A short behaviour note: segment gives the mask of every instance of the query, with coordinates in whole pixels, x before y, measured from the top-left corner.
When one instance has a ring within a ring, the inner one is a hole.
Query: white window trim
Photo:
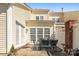
[[[58,16],[54,16],[51,18],[61,18]]]
[[[37,20],[44,20],[44,16],[43,15],[43,19],[40,18],[42,17],[38,15],[39,19],[35,19]],[[37,16],[36,15],[36,17],[37,17]]]
[[[44,38],[44,28],[48,28],[51,29],[51,27],[29,27],[29,28],[35,28],[36,29],[36,43],[38,39],[37,39],[37,28],[43,28],[43,38]],[[51,36],[51,33],[49,34]],[[51,31],[50,31],[51,32]]]
[[[37,41],[37,28],[35,28],[36,30],[36,43]]]
[[[16,45],[17,47],[22,44],[21,43],[23,43],[22,40],[24,40],[24,36],[22,37],[22,32],[21,31],[23,29],[24,30],[25,27],[21,24],[19,22],[16,21],[16,26],[18,26],[19,29],[19,37],[18,38],[16,38],[16,41],[17,41],[17,39],[18,39],[19,41],[18,41],[19,43],[18,44],[16,43]],[[23,31],[23,34],[24,34],[24,31]],[[18,36],[16,35],[16,36]],[[17,33],[17,32],[16,32]],[[23,38],[23,39],[22,39]]]

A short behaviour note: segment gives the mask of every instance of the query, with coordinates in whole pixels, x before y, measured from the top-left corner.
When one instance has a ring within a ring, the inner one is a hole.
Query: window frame
[[[46,34],[44,32],[45,32],[44,29],[48,28],[49,29],[49,32],[50,32],[50,28],[49,27],[46,27],[46,28],[45,27],[33,27],[34,28],[36,29],[36,34],[30,34],[30,37],[31,37],[31,35],[36,35],[36,38],[35,39],[37,41],[39,40],[39,37],[38,36],[41,36],[42,38],[49,38],[50,37],[50,33]],[[37,31],[38,31],[38,29],[42,28],[43,33],[38,33]],[[44,37],[48,35],[49,37]],[[32,38],[31,40],[33,40]],[[31,27],[32,28],[32,27]],[[41,35],[42,35],[42,36]]]
[[[32,41],[36,40],[36,28],[31,28],[30,27],[30,35],[31,41]],[[35,33],[31,33],[31,29],[32,31],[34,29],[35,31]],[[33,37],[35,36],[35,39],[32,39],[32,35]],[[34,35],[34,36],[33,36],[33,35]]]
[[[16,45],[18,45],[24,42],[23,38],[24,40],[24,29],[25,27],[17,21],[16,22]]]
[[[41,18],[38,16],[36,16],[36,20],[39,20]]]
[[[36,20],[44,20],[44,16],[36,16]],[[37,17],[38,17],[38,18],[37,19]]]
[[[30,28],[30,34],[36,34],[36,29],[35,28]],[[33,32],[31,32],[31,30],[33,30]],[[34,33],[33,32],[34,32]]]
[[[44,20],[44,16],[40,16],[40,20]]]

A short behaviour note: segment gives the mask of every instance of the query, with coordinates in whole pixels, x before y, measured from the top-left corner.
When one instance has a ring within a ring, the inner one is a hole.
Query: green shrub
[[[13,44],[12,46],[8,55],[8,56],[13,55],[15,55],[16,50]]]
[[[11,53],[14,53],[15,51],[14,45],[13,44],[10,50]]]

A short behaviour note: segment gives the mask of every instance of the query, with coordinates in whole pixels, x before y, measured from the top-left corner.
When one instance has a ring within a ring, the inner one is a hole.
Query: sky
[[[49,9],[51,11],[57,12],[61,12],[61,8],[63,8],[63,11],[79,11],[79,3],[27,3],[27,6],[28,4],[31,8],[36,9],[41,9],[39,8],[44,9]]]

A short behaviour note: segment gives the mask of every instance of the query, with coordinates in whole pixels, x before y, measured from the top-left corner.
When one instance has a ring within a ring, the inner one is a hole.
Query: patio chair
[[[74,56],[79,56],[79,49],[75,49]]]
[[[50,40],[50,41],[51,48],[55,49],[53,48],[58,47],[56,46],[58,41],[59,40]]]
[[[41,38],[40,45],[40,49],[50,49],[56,47],[58,40],[54,40],[46,39],[48,40],[42,39]]]
[[[44,49],[45,50],[49,48],[50,47],[49,42],[49,40],[41,39],[40,42],[39,46],[40,50]]]

